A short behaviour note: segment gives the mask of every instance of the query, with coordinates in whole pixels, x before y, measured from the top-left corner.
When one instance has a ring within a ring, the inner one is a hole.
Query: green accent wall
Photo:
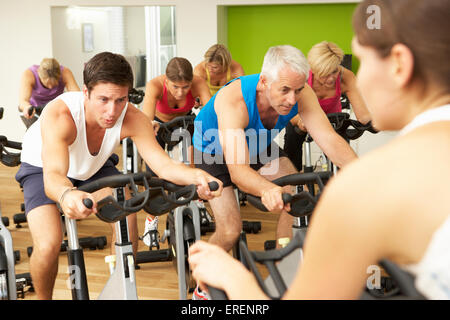
[[[228,20],[228,46],[233,58],[241,64],[247,74],[259,73],[262,65],[264,55],[270,46],[289,44],[298,48],[307,56],[309,49],[315,44],[324,40],[334,42],[343,49],[345,53],[351,53],[351,42],[353,35],[351,20],[352,15],[357,3],[351,4],[315,4],[281,5],[233,6],[229,6],[227,14]],[[359,64],[353,56],[352,68],[355,72]]]

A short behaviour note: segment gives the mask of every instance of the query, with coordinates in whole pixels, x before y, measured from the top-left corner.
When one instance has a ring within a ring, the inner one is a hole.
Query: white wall
[[[0,67],[2,71],[0,79],[0,106],[5,108],[4,119],[0,121],[0,135],[6,135],[9,139],[21,141],[26,128],[21,121],[17,110],[19,86],[21,73],[32,64],[39,63],[43,57],[58,56],[61,52],[53,52],[54,43],[61,40],[62,33],[57,30],[66,26],[68,22],[54,17],[52,21],[51,10],[63,10],[56,7],[81,6],[129,6],[176,5],[176,15],[177,56],[187,57],[194,65],[200,62],[206,49],[212,44],[226,41],[226,11],[223,6],[230,5],[287,4],[304,3],[357,2],[357,0],[221,0],[49,0],[17,0],[13,1],[0,1],[0,38],[2,42],[0,53]],[[360,142],[354,148],[360,155],[391,139],[396,133],[380,133],[374,136],[366,134]],[[80,61],[67,59],[63,63],[73,70],[79,85],[83,84],[77,79],[82,79],[79,68]],[[65,51],[75,50],[81,43],[81,34],[79,31],[72,34],[68,45]],[[97,30],[94,36],[96,41],[107,41]],[[95,19],[102,19],[98,17],[85,17],[95,23]],[[56,30],[52,35],[52,23]]]
[[[0,69],[2,73],[0,80],[0,106],[5,108],[4,118],[0,123],[0,134],[6,135],[11,140],[22,140],[25,128],[21,121],[17,110],[19,85],[22,72],[31,65],[38,63],[45,57],[53,56],[52,43],[57,40],[58,32],[52,37],[52,31],[51,7],[81,6],[131,6],[176,5],[177,54],[185,57],[195,64],[201,61],[204,51],[212,44],[217,42],[217,0],[86,0],[27,0],[5,1],[1,0],[0,5],[0,39],[2,39],[2,46],[0,52]],[[74,35],[74,45],[81,42],[80,33]],[[69,67],[77,61],[64,61]],[[62,25],[62,21],[53,21],[60,25]]]
[[[15,139],[20,141],[25,130],[25,127],[20,119],[17,108],[18,102],[19,84],[22,72],[28,67],[33,64],[40,63],[43,57],[52,55],[52,49],[50,17],[50,7],[37,1],[31,0],[22,0],[18,1],[0,1],[0,37],[1,41],[0,58],[0,68],[1,72],[0,81],[0,106],[5,107],[4,117],[0,122],[0,135],[5,135],[11,140]]]
[[[67,67],[72,71],[80,89],[82,85],[82,72],[84,63],[96,54],[103,51],[110,50],[111,46],[108,27],[108,12],[101,10],[78,8],[55,7],[57,8],[51,8],[52,26],[52,46],[53,56],[62,64]],[[81,26],[86,23],[91,23],[93,26],[94,51],[90,52],[83,52],[82,45],[82,32]]]
[[[53,56],[65,66],[71,69],[78,84],[81,88],[83,81],[82,73],[84,64],[97,53],[105,51],[111,51],[122,54],[126,56],[134,56],[140,54],[145,54],[145,16],[143,7],[127,7],[123,8],[115,7],[79,7],[75,8],[65,7],[51,7],[52,27],[52,40]],[[86,23],[92,24],[94,33],[93,38],[94,50],[90,52],[83,52],[82,39],[82,25]],[[115,36],[119,33],[123,34],[123,37]]]

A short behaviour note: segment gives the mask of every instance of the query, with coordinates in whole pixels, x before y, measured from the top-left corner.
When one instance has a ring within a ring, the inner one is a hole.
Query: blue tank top
[[[267,148],[276,136],[298,112],[298,104],[296,103],[288,115],[279,115],[275,127],[269,130],[264,127],[261,120],[256,103],[256,88],[261,74],[255,74],[239,77],[228,82],[225,86],[240,78],[242,94],[247,107],[249,118],[248,126],[244,129],[249,150],[250,157],[254,156]],[[217,94],[215,94],[201,110],[197,116],[194,124],[195,128],[193,138],[193,144],[196,149],[209,154],[223,154],[219,139],[218,132],[218,122],[214,107],[215,98]]]

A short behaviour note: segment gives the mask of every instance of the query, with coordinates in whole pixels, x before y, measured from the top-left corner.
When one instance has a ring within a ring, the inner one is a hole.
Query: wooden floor
[[[8,168],[0,163],[0,203],[2,216],[9,217],[10,223],[9,229],[13,238],[14,250],[20,250],[21,258],[16,265],[16,274],[29,272],[29,259],[26,248],[32,245],[31,236],[26,223],[20,228],[16,228],[13,222],[13,216],[20,211],[20,205],[23,201],[23,196],[18,184],[13,177],[19,168]],[[91,300],[96,298],[109,277],[108,267],[104,262],[104,257],[110,253],[111,237],[111,227],[93,216],[78,222],[78,232],[80,237],[95,236],[106,236],[108,243],[106,248],[102,250],[85,250],[85,259]],[[141,269],[136,271],[136,276],[138,287],[138,295],[140,299],[147,299],[156,300],[161,299],[174,300],[178,299],[178,288],[177,275],[173,262],[156,262],[141,265]],[[276,224],[278,216],[274,214],[261,212],[248,205],[241,207],[241,215],[243,220],[256,221],[261,221],[262,229],[258,234],[247,234],[247,239],[250,250],[263,250],[264,240],[274,239]],[[55,285],[53,299],[71,299],[71,293],[67,285],[68,276],[67,263],[67,255],[61,252],[59,260],[59,270]],[[138,213],[139,235],[143,232],[146,213],[142,211]],[[164,229],[166,216],[160,216],[159,232],[162,234]],[[30,292],[25,294],[25,299],[36,300],[36,295]],[[140,240],[139,251],[148,249]],[[162,248],[166,248],[168,244],[161,244]],[[209,233],[201,238],[208,239]]]

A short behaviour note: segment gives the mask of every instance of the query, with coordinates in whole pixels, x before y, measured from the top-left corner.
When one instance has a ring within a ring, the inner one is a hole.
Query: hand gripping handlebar
[[[138,211],[142,209],[149,213],[156,215],[160,215],[169,211],[194,199],[198,198],[195,185],[181,186],[171,183],[165,180],[154,177],[149,173],[145,172],[130,174],[120,174],[102,178],[84,185],[78,189],[80,190],[91,193],[106,187],[115,188],[123,187],[129,184],[131,191],[132,197],[120,203],[112,196],[108,196],[97,202],[97,217],[103,221],[110,223],[118,221],[130,214]],[[218,190],[219,185],[215,182],[210,182],[209,186],[212,191]],[[92,207],[87,198],[83,200],[87,207]],[[138,185],[143,186],[145,190],[139,191]]]
[[[332,172],[312,172],[308,173],[298,173],[285,176],[274,180],[273,183],[279,186],[285,186],[290,185],[294,186],[310,184],[317,184],[320,191],[318,195],[314,196],[309,192],[305,191],[302,191],[296,194],[292,195],[284,193],[282,196],[285,203],[291,203],[291,211],[289,212],[292,216],[299,217],[305,216],[311,214],[324,187],[324,181],[326,181],[332,176]],[[247,194],[247,199],[250,204],[262,211],[268,212],[266,207],[261,203],[261,198],[256,196]]]

